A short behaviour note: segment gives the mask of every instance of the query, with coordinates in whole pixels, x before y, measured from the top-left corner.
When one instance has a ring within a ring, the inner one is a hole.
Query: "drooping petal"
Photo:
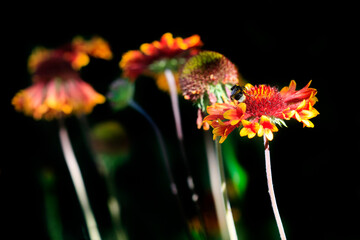
[[[315,127],[314,126],[314,125],[311,121],[307,119],[303,119],[302,121],[303,125],[304,128],[305,126],[311,128]]]
[[[216,114],[217,115],[222,115],[228,110],[234,108],[234,104],[228,103],[216,103],[207,107],[207,113],[210,115]]]
[[[80,36],[76,36],[73,40],[71,45],[74,52],[76,53],[76,52],[90,55],[90,56],[107,60],[110,60],[112,57],[112,53],[110,49],[110,47],[107,41],[106,41],[102,38],[98,36],[93,36],[90,40],[86,40]]]
[[[246,111],[246,104],[244,103],[240,103],[234,108],[230,109],[225,112],[224,111],[223,117],[230,120],[231,125],[235,125],[237,124],[243,119],[245,111]]]
[[[184,39],[183,42],[183,43],[187,45],[187,48],[191,48],[196,47],[204,45],[203,44],[201,40],[199,35],[194,35]]]
[[[295,80],[291,80],[291,81],[288,87],[286,86],[281,89],[280,94],[284,97],[286,97],[288,95],[293,93],[293,91],[294,93],[296,88],[296,84]]]
[[[243,127],[240,131],[240,135],[241,137],[246,136],[248,136],[249,139],[254,137],[258,131],[259,129],[259,123],[256,121],[252,121],[252,122],[245,120],[240,121],[242,122]]]
[[[273,132],[277,132],[278,130],[278,129],[275,124],[273,124],[269,118],[263,115],[260,119],[260,124],[258,132],[258,136],[261,137],[265,134],[266,137],[270,142],[273,138]]]
[[[293,117],[294,113],[294,111],[292,110],[289,109],[291,108],[289,108],[285,109],[282,113],[283,119],[288,120],[292,117]]]
[[[295,90],[296,86],[296,84],[294,80],[292,80],[289,86],[290,87],[284,87],[280,92],[280,93],[283,98],[285,103],[289,105],[294,104],[300,103],[302,100],[307,99],[313,98],[316,95],[317,91],[317,90],[313,88],[309,88],[311,81],[303,88],[302,89],[297,91]]]
[[[304,127],[314,127],[314,124],[310,121],[308,120],[310,119],[317,116],[319,113],[316,109],[312,107],[311,103],[304,100],[303,101],[299,106],[298,106],[296,110],[293,110],[295,118],[300,122],[302,122]]]
[[[203,121],[203,118],[201,109],[198,109],[197,114],[197,118],[196,122],[198,130],[199,128],[200,130],[202,126],[204,130],[209,130],[209,122],[205,121]]]
[[[154,45],[154,44],[147,43],[143,43],[140,47],[140,51],[146,55],[149,56],[157,54],[158,50]]]

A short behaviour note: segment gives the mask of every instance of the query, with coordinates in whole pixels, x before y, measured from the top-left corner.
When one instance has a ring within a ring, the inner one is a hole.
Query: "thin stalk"
[[[218,139],[217,137],[215,147],[218,163],[219,170],[220,174],[221,190],[222,195],[225,206],[226,216],[226,222],[228,230],[230,237],[231,240],[236,240],[238,239],[236,231],[235,224],[233,217],[230,203],[227,191],[226,183],[226,179],[225,175],[224,166],[221,148],[221,145],[219,141],[219,137]]]
[[[129,105],[131,107],[142,115],[143,115],[153,128],[155,132],[160,148],[163,158],[166,172],[168,178],[170,182],[170,188],[173,195],[178,196],[178,191],[170,166],[170,164],[168,156],[166,152],[165,142],[159,129],[155,123],[152,119],[144,110],[144,109],[133,100],[130,100]]]
[[[108,176],[105,179],[106,185],[109,192],[109,196],[107,200],[108,209],[109,209],[111,217],[112,222],[116,236],[116,240],[127,240],[128,238],[125,231],[121,221],[121,207],[117,198],[117,191],[114,182],[114,178],[115,178],[113,173],[107,173]]]
[[[192,194],[191,198],[194,203],[199,216],[200,221],[204,230],[206,229],[203,217],[201,213],[200,208],[198,201],[199,200],[199,196],[196,191],[194,182],[189,166],[187,158],[185,151],[183,140],[183,136],[181,120],[178,98],[176,83],[175,78],[171,70],[165,69],[164,73],[169,87],[171,103],[174,117],[177,135],[179,142],[180,151],[185,168],[187,176],[187,184]],[[206,230],[204,233],[206,234]]]
[[[183,142],[183,136],[179,105],[178,101],[178,97],[176,85],[175,78],[171,70],[167,69],[166,69],[164,73],[170,90],[170,95],[172,107],[175,123],[178,140],[179,140],[180,150],[182,157],[187,173],[187,182],[188,186],[192,192],[192,199],[197,205],[198,199],[198,195],[195,190],[195,187],[193,179],[188,163]]]
[[[100,175],[104,177],[105,182],[109,195],[107,201],[107,205],[109,210],[112,223],[117,240],[127,240],[128,238],[125,231],[121,221],[121,207],[117,198],[118,194],[114,183],[115,179],[114,173],[115,169],[111,169],[114,171],[110,171],[104,166],[105,164],[101,160],[94,150],[91,143],[90,128],[86,115],[80,115],[78,118],[80,122],[80,125],[86,141],[86,144],[91,154]]]
[[[280,234],[281,240],[286,240],[286,236],[285,233],[281,219],[277,205],[273,186],[272,176],[270,158],[269,142],[264,134],[263,138],[264,140],[265,155],[266,169],[267,181],[272,208],[274,213],[279,232]]]
[[[43,169],[41,177],[43,190],[44,190],[44,205],[46,216],[46,223],[48,232],[50,239],[55,240],[64,240],[63,231],[63,227],[61,221],[60,212],[59,208],[58,197],[55,191],[55,186],[56,180],[53,172],[47,169]]]
[[[183,205],[182,203],[179,196],[177,186],[174,179],[170,165],[170,163],[167,152],[166,151],[165,142],[163,137],[158,127],[154,121],[153,120],[140,105],[133,100],[129,100],[129,106],[131,107],[142,115],[147,120],[154,130],[158,141],[163,158],[165,169],[168,179],[170,183],[170,188],[171,192],[176,199],[180,212],[181,215],[186,226],[188,226],[186,216],[185,218]],[[189,227],[186,227],[187,231],[187,234],[190,239],[192,239],[192,236],[188,228]]]
[[[219,161],[217,160],[217,156],[211,134],[209,131],[204,132],[204,137],[208,164],[210,181],[211,190],[214,200],[215,208],[219,225],[221,239],[230,239],[226,218],[226,211],[225,202],[222,194],[221,179],[219,165]]]
[[[75,191],[79,200],[84,216],[89,235],[91,240],[99,240],[101,239],[100,235],[94,215],[89,202],[81,172],[71,145],[70,139],[66,128],[63,119],[59,119],[59,134],[61,145],[66,163],[70,173],[71,178],[75,188]]]
[[[183,140],[183,135],[181,122],[180,111],[179,107],[177,89],[175,79],[175,78],[171,70],[167,69],[164,71],[165,77],[166,79],[169,87],[170,93],[171,102],[173,111],[176,128],[177,134],[177,136],[179,140]]]

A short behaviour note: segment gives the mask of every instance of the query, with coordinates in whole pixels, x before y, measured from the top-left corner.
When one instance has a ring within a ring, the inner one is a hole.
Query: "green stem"
[[[55,240],[64,240],[63,232],[63,228],[61,220],[59,208],[58,197],[55,190],[55,178],[54,174],[51,170],[47,169],[43,169],[41,176],[42,184],[44,192],[44,205],[46,217],[46,223],[50,239]]]

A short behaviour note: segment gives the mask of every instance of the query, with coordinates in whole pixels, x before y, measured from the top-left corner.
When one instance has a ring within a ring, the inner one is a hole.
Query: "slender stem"
[[[211,134],[209,131],[204,132],[204,136],[209,172],[211,190],[214,200],[215,208],[219,225],[221,237],[223,239],[230,239],[229,233],[227,227],[225,202],[222,194],[221,179],[220,175],[219,163],[217,159],[217,156]]]
[[[63,231],[63,227],[61,222],[59,206],[58,201],[58,197],[55,192],[55,182],[56,180],[52,171],[48,169],[43,169],[41,178],[42,180],[42,185],[44,192],[44,204],[46,215],[46,223],[48,232],[50,239],[55,240],[64,240]]]
[[[223,200],[225,205],[226,215],[226,220],[227,226],[231,240],[236,240],[238,239],[235,226],[230,203],[227,191],[226,183],[226,179],[225,175],[224,166],[221,148],[221,144],[219,142],[219,138],[216,139],[216,144],[215,146],[218,163],[220,173],[221,189]]]
[[[164,72],[168,85],[169,86],[171,103],[174,117],[177,135],[179,142],[180,151],[185,168],[187,176],[187,184],[192,194],[191,198],[195,205],[199,216],[199,219],[205,231],[205,225],[203,217],[200,211],[200,207],[198,202],[199,196],[196,191],[194,182],[189,166],[187,158],[185,151],[183,140],[183,136],[181,120],[179,104],[178,99],[177,88],[175,78],[171,70],[167,69]],[[207,234],[206,231],[203,233]]]
[[[276,201],[273,185],[271,169],[270,157],[269,142],[264,134],[263,138],[264,140],[265,153],[266,169],[267,180],[270,198],[277,225],[279,230],[280,236],[282,240],[286,240],[286,237],[282,222],[280,216]]]
[[[175,123],[177,135],[179,141],[180,151],[187,173],[187,184],[190,189],[192,192],[192,199],[196,204],[198,200],[198,195],[195,190],[195,187],[192,175],[189,168],[184,146],[183,140],[183,136],[181,124],[180,110],[179,107],[177,90],[176,85],[175,78],[171,70],[167,69],[166,69],[164,73],[170,90],[170,95],[172,107]]]
[[[109,210],[114,231],[117,240],[127,240],[128,238],[124,229],[123,225],[121,221],[121,207],[117,197],[118,196],[118,192],[114,183],[114,175],[115,169],[111,169],[112,171],[106,168],[104,163],[95,151],[91,143],[90,128],[86,115],[83,114],[78,117],[78,119],[80,122],[81,129],[84,135],[88,149],[90,152],[100,175],[104,177],[105,182],[109,195],[107,201],[107,205]]]
[[[166,151],[165,142],[163,137],[158,127],[154,121],[153,120],[140,105],[133,100],[129,100],[129,106],[131,106],[134,110],[138,111],[141,115],[143,115],[150,124],[154,130],[158,141],[163,158],[165,167],[165,170],[170,183],[170,186],[171,192],[174,196],[176,198],[179,209],[184,222],[187,226],[187,220],[184,214],[183,204],[181,202],[178,192],[177,186],[175,182],[174,177],[171,170],[170,163],[167,152]],[[185,229],[187,229],[187,233],[190,239],[192,238],[191,234],[188,228]]]
[[[107,200],[107,205],[111,216],[111,220],[113,225],[117,240],[127,240],[128,238],[121,221],[121,207],[117,198],[117,192],[116,187],[114,183],[114,174],[110,173],[105,179],[106,185],[109,192],[109,196]]]
[[[166,172],[170,182],[170,187],[173,195],[178,195],[178,192],[176,184],[173,177],[168,156],[166,152],[165,143],[161,133],[159,129],[155,123],[149,115],[145,112],[141,106],[137,104],[133,99],[129,103],[130,106],[144,116],[153,128],[154,130],[159,143],[161,152],[163,157],[164,163],[166,170]]]
[[[59,123],[59,134],[61,145],[66,163],[70,173],[71,178],[73,182],[77,196],[79,200],[84,216],[90,238],[92,240],[97,240],[101,239],[100,235],[94,215],[90,205],[81,173],[80,169],[73,151],[68,133],[62,118]]]
[[[164,72],[169,88],[170,92],[171,101],[174,117],[175,122],[176,126],[177,136],[180,141],[181,139],[182,141],[183,137],[181,122],[180,111],[179,107],[177,91],[176,85],[175,78],[171,70],[167,69]]]

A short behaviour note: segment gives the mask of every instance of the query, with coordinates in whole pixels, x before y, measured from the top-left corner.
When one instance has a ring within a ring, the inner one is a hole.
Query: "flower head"
[[[82,80],[76,70],[89,63],[89,55],[107,59],[111,58],[111,53],[107,44],[104,40],[97,38],[87,41],[82,40],[81,45],[78,39],[68,46],[52,50],[48,50],[44,48],[36,48],[30,56],[28,64],[32,77],[33,85],[25,89],[18,92],[12,100],[12,103],[17,111],[20,111],[36,119],[51,119],[73,114],[85,114],[90,113],[95,105],[105,102],[105,97],[97,92],[87,83]]]
[[[288,87],[284,87],[280,92],[277,88],[266,85],[260,85],[254,86],[247,84],[244,89],[245,100],[240,103],[236,100],[224,103],[219,103],[212,105],[207,108],[208,116],[203,120],[214,128],[213,133],[215,138],[221,136],[220,142],[222,142],[227,138],[228,134],[236,128],[240,128],[240,136],[247,136],[252,139],[256,134],[260,137],[264,135],[270,142],[273,138],[273,133],[278,131],[277,126],[286,126],[284,120],[288,120],[294,118],[300,122],[302,122],[304,127],[314,127],[314,124],[309,120],[320,113],[313,107],[317,100],[315,96],[318,90],[309,88],[311,81],[301,90],[296,91],[296,84],[293,79]]]
[[[202,125],[202,112],[206,112],[206,107],[215,103],[221,102],[229,97],[230,89],[234,84],[238,84],[240,76],[235,65],[222,54],[212,51],[203,51],[198,54],[190,58],[184,65],[181,72],[179,81],[184,98],[193,102],[198,108],[198,117],[197,124],[199,129]],[[206,123],[203,125],[204,129],[208,129],[208,125]]]
[[[211,104],[223,100],[215,98],[220,97],[227,97],[226,92],[221,89],[219,84],[223,86],[227,85],[231,86],[239,83],[239,77],[237,69],[234,64],[221,54],[213,51],[203,51],[188,60],[181,71],[180,80],[180,84],[185,99],[195,102],[200,101],[204,101],[204,97],[208,96]]]
[[[173,71],[178,71],[180,65],[184,63],[186,59],[196,54],[199,50],[199,47],[203,45],[198,34],[184,39],[179,37],[173,38],[172,33],[166,33],[161,37],[160,41],[155,41],[151,43],[145,43],[140,46],[140,50],[132,50],[127,52],[123,55],[119,65],[123,72],[124,77],[128,78],[133,81],[141,74],[153,76],[157,76],[158,73],[162,73],[165,69],[169,69]]]

